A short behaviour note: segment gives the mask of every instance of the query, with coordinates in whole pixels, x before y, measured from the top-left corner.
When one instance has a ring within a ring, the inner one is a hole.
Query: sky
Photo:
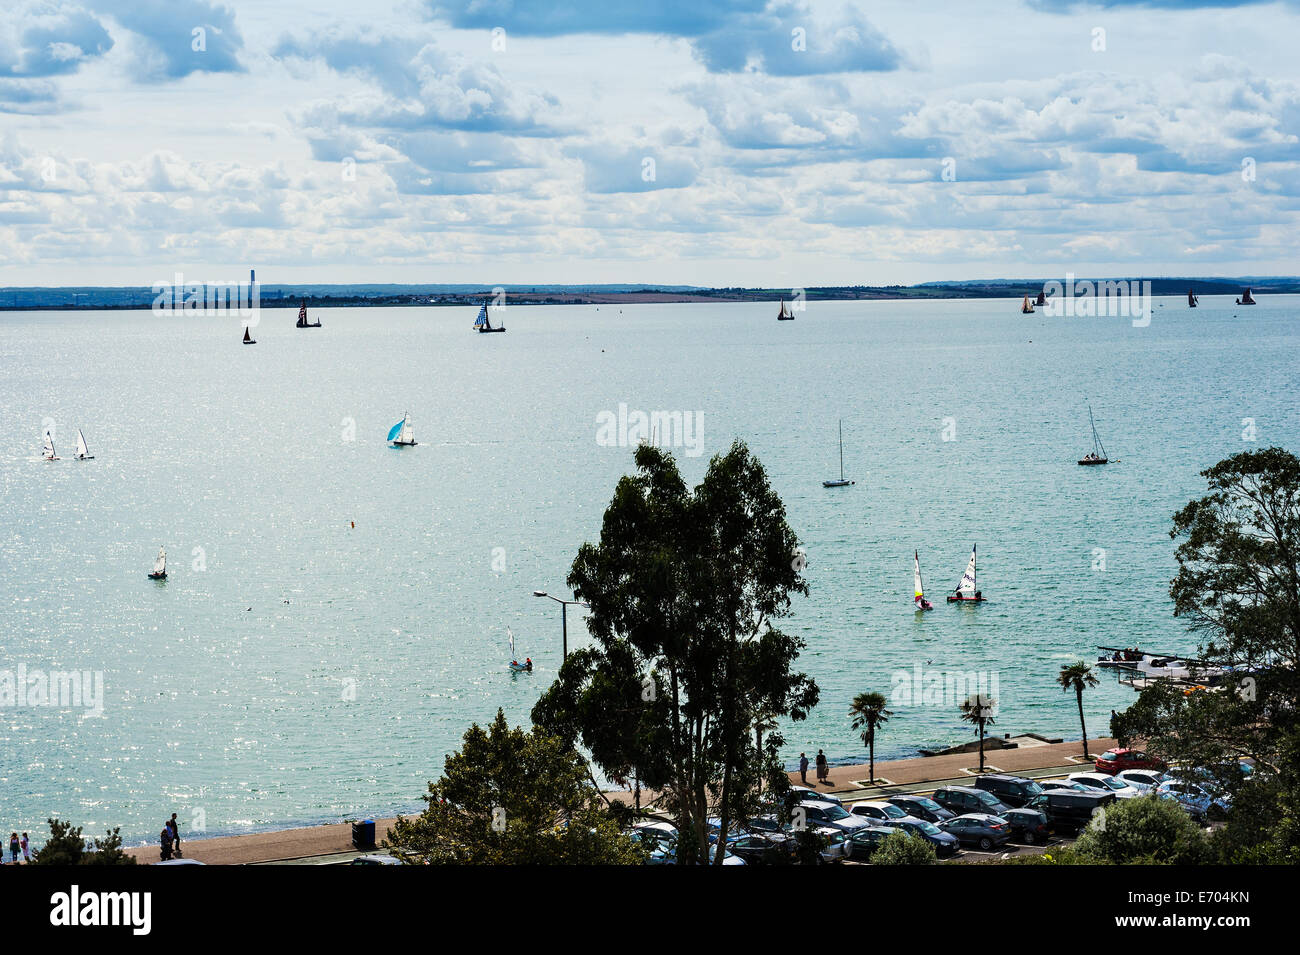
[[[0,285],[150,285],[180,272],[190,281],[232,281],[256,267],[261,282],[651,283],[788,288],[1013,277],[1295,274],[1300,218],[1300,0],[1099,0],[825,3],[815,0],[566,0],[562,3],[507,0],[238,0],[0,0]]]

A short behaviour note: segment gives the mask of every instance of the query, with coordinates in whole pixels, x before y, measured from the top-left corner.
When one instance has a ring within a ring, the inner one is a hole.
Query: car
[[[820,801],[831,802],[838,805],[843,805],[840,797],[830,793],[822,793],[807,787],[796,785],[792,785],[789,791],[795,802],[812,801]]]
[[[853,845],[850,841],[850,835],[846,831],[824,826],[811,826],[804,832],[811,832],[820,838],[823,844],[819,850],[819,858],[821,863],[836,863],[850,857],[853,853]],[[798,838],[797,832],[794,838]]]
[[[1125,783],[1114,776],[1102,773],[1092,773],[1085,772],[1072,774],[1067,778],[1093,790],[1113,792],[1116,797],[1122,799],[1134,798],[1143,794],[1143,790],[1137,787]]]
[[[1040,810],[1027,808],[1017,808],[1008,811],[1004,817],[1011,826],[1012,841],[1029,844],[1045,843],[1049,836],[1050,828],[1047,815]]]
[[[933,823],[910,817],[902,820],[898,820],[893,828],[902,831],[911,837],[920,838],[930,843],[939,857],[955,855],[959,848],[959,841],[957,837],[950,833],[943,830]]]
[[[972,845],[984,851],[988,851],[1009,841],[1011,837],[1011,828],[1006,819],[1000,816],[986,813],[968,813],[949,820],[941,824],[938,828],[954,836],[962,846]]]
[[[934,801],[957,816],[972,813],[998,815],[1011,808],[990,793],[983,790],[964,786],[945,786],[936,790],[933,797]]]
[[[804,801],[795,809],[796,814],[802,809],[804,823],[809,826],[823,826],[837,829],[847,832],[869,825],[868,821],[860,815],[854,815],[835,803],[816,801]]]
[[[1144,792],[1149,792],[1172,777],[1157,770],[1123,770],[1116,774],[1114,778],[1128,785],[1138,788]]]
[[[1037,810],[1044,813],[1052,830],[1059,832],[1078,832],[1088,824],[1095,814],[1116,801],[1114,792],[1089,789],[1082,791],[1055,789],[1043,792],[1032,800],[1025,808]]]
[[[798,844],[794,838],[783,833],[743,833],[728,838],[728,851],[748,864],[791,864],[796,860],[798,853]]]
[[[198,865],[204,865],[206,864],[196,859],[184,858],[174,858],[172,859],[160,861],[152,864],[154,866]]]
[[[1166,764],[1160,759],[1150,756],[1144,752],[1127,748],[1111,748],[1096,758],[1094,766],[1097,772],[1112,775],[1121,771],[1132,769],[1156,769],[1162,771],[1166,769]]]
[[[669,823],[660,821],[637,822],[628,833],[629,837],[643,846],[647,853],[646,864],[654,865],[671,864],[675,861],[675,853],[678,835],[676,827]]]
[[[350,860],[347,865],[401,865],[402,861],[390,855],[374,854],[369,854],[356,857]]]
[[[772,813],[752,817],[744,821],[740,828],[751,834],[762,834],[784,832],[788,829],[788,824],[782,824],[776,814]]]
[[[974,787],[991,793],[1003,803],[1012,808],[1022,807],[1031,799],[1043,791],[1038,782],[1031,779],[1005,774],[996,773],[978,776],[974,782]]]
[[[853,804],[851,811],[853,815],[865,818],[871,821],[872,825],[890,827],[907,820],[922,821],[911,816],[901,807],[889,802],[879,801],[868,801]]]
[[[1085,791],[1090,791],[1090,787],[1086,787],[1079,783],[1068,779],[1060,779],[1056,780],[1044,780],[1039,782],[1044,792],[1059,790]]]
[[[1195,819],[1200,822],[1206,821],[1212,816],[1221,818],[1229,813],[1231,804],[1229,796],[1215,797],[1199,784],[1183,779],[1172,779],[1159,785],[1155,790],[1157,797],[1175,801]]]
[[[955,816],[952,811],[944,808],[928,797],[916,795],[895,795],[888,797],[887,801],[897,806],[913,817],[934,823],[942,822]]]
[[[892,827],[876,826],[868,826],[854,831],[849,838],[851,849],[852,857],[856,859],[869,859],[884,841],[892,834],[898,830]]]

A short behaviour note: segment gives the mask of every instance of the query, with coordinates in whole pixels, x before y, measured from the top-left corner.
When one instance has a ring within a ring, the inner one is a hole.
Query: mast
[[[844,478],[843,473],[843,456],[842,433],[842,419],[839,420],[839,441],[840,463],[840,479],[842,482]]]
[[[1099,436],[1095,427],[1095,421],[1093,417],[1089,402],[1089,406],[1090,423],[1094,439],[1094,454],[1100,449],[1100,457],[1107,457],[1104,447],[1100,441]]]

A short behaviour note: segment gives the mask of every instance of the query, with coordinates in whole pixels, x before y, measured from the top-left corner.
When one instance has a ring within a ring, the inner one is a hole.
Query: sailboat
[[[933,609],[933,605],[924,597],[923,585],[919,565],[919,552],[914,552],[914,585],[915,595],[914,600],[916,611],[925,611]]]
[[[479,333],[503,332],[507,329],[503,325],[496,327],[491,326],[488,314],[488,307],[485,302],[481,307],[473,326]]]
[[[1034,304],[1037,306],[1045,306],[1047,303],[1046,299],[1046,295],[1044,291],[1040,291],[1036,299]]]
[[[520,664],[517,660],[514,637],[511,629],[508,628],[509,641],[510,645],[511,659],[509,666],[512,672],[531,672],[533,668],[531,658],[526,658],[525,662]]]
[[[93,460],[94,456],[89,453],[87,444],[82,431],[79,427],[78,432],[77,449],[75,457],[79,460]]]
[[[1198,297],[1194,294],[1193,290],[1189,289],[1188,294],[1188,307],[1193,308],[1198,307]]]
[[[1021,310],[1022,314],[1031,314],[1035,311],[1034,306],[1030,301],[1027,294],[1025,295],[1023,301]]]
[[[413,430],[411,426],[409,412],[404,418],[390,429],[387,439],[396,447],[415,446],[417,443],[413,436]]]
[[[977,589],[976,566],[976,547],[973,543],[968,565],[955,591],[947,597],[947,602],[985,602],[981,592]]]
[[[1103,465],[1108,463],[1107,454],[1099,438],[1089,403],[1089,411],[1090,423],[1094,440],[1094,450],[1078,461],[1079,465],[1089,466],[1096,465]]]
[[[149,579],[158,580],[164,580],[167,578],[166,567],[166,557],[165,548],[160,548],[153,570],[148,575]]]
[[[777,321],[789,321],[794,320],[794,315],[787,307],[783,297],[780,302],[780,307]]]
[[[245,326],[244,336],[242,342],[244,345],[257,344],[256,340],[251,338],[249,326]]]
[[[296,328],[317,328],[322,327],[319,319],[314,323],[308,322],[305,300],[301,300],[300,309],[296,324]]]
[[[842,418],[839,424],[840,476],[838,480],[827,480],[822,482],[824,487],[829,488],[836,487],[851,486],[856,482],[844,479],[843,466]]]
[[[1251,288],[1247,287],[1240,298],[1235,300],[1235,304],[1242,305],[1254,305],[1258,303],[1253,298],[1251,292]]]
[[[46,429],[44,436],[44,441],[43,456],[45,461],[55,461],[62,460],[57,456],[51,429]]]

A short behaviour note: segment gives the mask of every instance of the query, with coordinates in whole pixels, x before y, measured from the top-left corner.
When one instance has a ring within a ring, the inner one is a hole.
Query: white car
[[[852,850],[852,844],[847,833],[841,830],[828,827],[818,826],[812,828],[812,831],[825,838],[827,844],[819,853],[823,863],[839,862],[851,856]]]
[[[853,830],[871,825],[863,816],[850,813],[837,803],[810,800],[801,803],[795,807],[792,813],[796,820],[801,818],[808,827],[827,827],[851,833]],[[800,824],[796,821],[796,827]]]
[[[1156,770],[1145,769],[1123,770],[1113,776],[1114,778],[1145,793],[1149,793],[1162,783],[1168,781],[1171,777]]]
[[[923,821],[910,815],[902,808],[889,802],[879,801],[865,801],[853,804],[851,811],[852,815],[860,816],[870,821],[871,825],[881,827],[896,827],[903,822],[919,822]]]
[[[1110,792],[1118,798],[1125,799],[1137,797],[1143,794],[1143,790],[1128,784],[1109,774],[1092,772],[1072,773],[1067,779],[1081,784],[1093,790],[1104,792]]]
[[[799,785],[793,785],[789,788],[796,802],[811,801],[822,801],[831,802],[838,805],[842,805],[842,800],[836,795],[829,793],[822,793],[810,788]]]

